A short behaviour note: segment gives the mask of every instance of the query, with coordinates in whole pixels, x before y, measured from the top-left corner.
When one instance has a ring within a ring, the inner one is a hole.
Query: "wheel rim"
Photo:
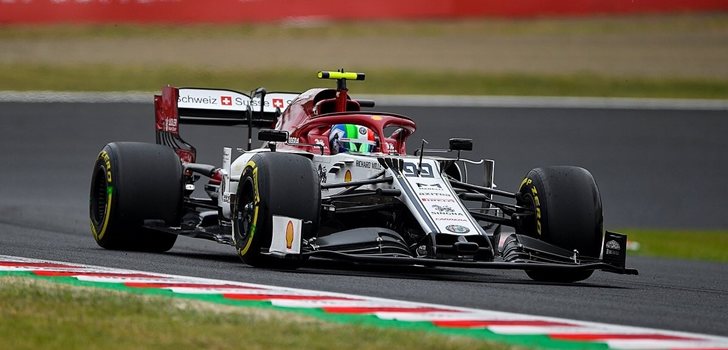
[[[249,180],[244,182],[237,207],[236,214],[236,220],[237,232],[239,236],[239,240],[238,242],[239,246],[243,246],[248,236],[250,229],[253,224],[253,218],[255,207],[253,188],[252,184]]]
[[[526,192],[521,192],[521,200],[517,204],[522,207],[529,209],[533,214],[521,219],[521,228],[522,232],[519,232],[533,237],[540,238],[540,236],[537,231],[536,218],[536,206],[533,197],[530,193]]]
[[[106,171],[104,167],[100,165],[97,169],[94,175],[91,198],[91,215],[94,225],[98,226],[99,224],[103,222],[106,214],[107,206],[109,205],[108,200],[108,193],[109,187],[106,178]]]

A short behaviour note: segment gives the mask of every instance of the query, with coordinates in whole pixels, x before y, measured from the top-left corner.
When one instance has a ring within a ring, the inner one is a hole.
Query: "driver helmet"
[[[329,146],[331,154],[346,153],[351,153],[368,154],[374,151],[376,146],[376,141],[374,132],[366,127],[354,124],[337,124],[332,126],[329,135]]]

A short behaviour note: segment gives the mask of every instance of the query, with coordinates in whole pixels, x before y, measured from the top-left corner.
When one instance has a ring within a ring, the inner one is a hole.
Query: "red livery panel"
[[[311,20],[316,21],[324,20],[339,21],[357,20],[428,19],[448,19],[490,17],[506,17],[515,18],[549,16],[578,16],[647,13],[658,13],[728,11],[728,0],[562,0],[558,1],[538,0],[505,1],[497,0],[401,0],[397,1],[381,0],[339,0],[334,7],[329,0],[222,0],[203,2],[188,0],[137,0],[133,1],[109,0],[0,0],[0,24],[37,23],[239,23]]]

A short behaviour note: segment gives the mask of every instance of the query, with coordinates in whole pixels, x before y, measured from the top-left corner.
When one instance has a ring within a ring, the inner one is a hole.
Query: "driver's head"
[[[351,153],[368,154],[374,151],[376,146],[375,136],[373,131],[366,127],[354,124],[337,124],[332,126],[329,135],[329,145],[331,154],[343,153]]]

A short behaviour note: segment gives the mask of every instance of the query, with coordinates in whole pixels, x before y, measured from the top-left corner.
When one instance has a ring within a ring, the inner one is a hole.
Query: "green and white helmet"
[[[351,153],[368,154],[374,151],[376,147],[376,141],[374,132],[366,127],[354,124],[337,124],[332,126],[329,135],[329,146],[331,154],[346,153]]]

